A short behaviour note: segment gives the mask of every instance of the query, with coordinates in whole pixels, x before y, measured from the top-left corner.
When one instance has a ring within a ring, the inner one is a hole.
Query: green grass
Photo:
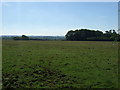
[[[85,41],[20,41],[4,40],[3,43],[3,58],[2,62],[3,74],[3,88],[55,88],[118,88],[118,43],[113,44],[113,42],[105,42]]]

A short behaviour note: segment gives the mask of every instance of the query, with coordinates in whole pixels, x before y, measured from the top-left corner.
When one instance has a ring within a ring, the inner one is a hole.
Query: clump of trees
[[[120,41],[120,35],[115,32],[117,31],[113,30],[105,31],[105,33],[101,32],[103,31],[100,31],[96,30],[98,31],[86,29],[78,29],[74,31],[72,30],[68,31],[66,35],[64,36],[66,36],[66,40],[75,41],[112,41],[117,40],[115,41]]]
[[[23,35],[20,37],[16,36],[18,37],[13,37],[14,40],[29,40],[29,37],[25,35]]]

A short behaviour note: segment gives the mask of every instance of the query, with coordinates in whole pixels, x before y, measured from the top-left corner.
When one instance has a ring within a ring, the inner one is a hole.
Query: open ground
[[[3,80],[3,88],[55,88],[118,88],[118,42],[109,42],[83,41],[31,41],[33,40],[29,41],[22,40],[18,41],[12,40],[3,40],[3,48],[2,46],[3,54],[2,66]]]

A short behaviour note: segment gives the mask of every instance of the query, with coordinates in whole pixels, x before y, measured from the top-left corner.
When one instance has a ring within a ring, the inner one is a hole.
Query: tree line
[[[117,33],[115,30],[104,31],[106,32],[104,33],[101,31],[100,31],[96,30],[98,31],[86,29],[78,29],[76,30],[72,30],[68,31],[66,35],[65,34],[66,40],[75,41],[120,41],[120,35],[118,34]]]
[[[20,36],[22,37],[15,36],[17,37],[13,37],[14,40],[29,40],[29,37],[25,35]]]
[[[63,36],[29,36],[29,37],[25,35],[21,35],[23,36],[15,36],[11,38],[14,40],[39,40],[43,41],[54,40],[65,40],[65,37]]]
[[[101,32],[103,31],[100,31],[96,30],[98,31],[86,29],[75,29],[77,30],[72,30],[68,31],[66,35],[65,36],[66,40],[73,41],[120,41],[120,35],[114,30],[105,31],[105,33]],[[17,36],[12,38],[15,40],[48,40],[46,39],[37,39],[31,38],[25,35],[21,35],[23,36]]]

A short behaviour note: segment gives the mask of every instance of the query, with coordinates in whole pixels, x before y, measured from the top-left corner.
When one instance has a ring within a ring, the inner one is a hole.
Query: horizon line
[[[64,35],[43,35],[31,34],[0,34],[0,36],[20,36],[24,35],[29,36],[66,36]]]

